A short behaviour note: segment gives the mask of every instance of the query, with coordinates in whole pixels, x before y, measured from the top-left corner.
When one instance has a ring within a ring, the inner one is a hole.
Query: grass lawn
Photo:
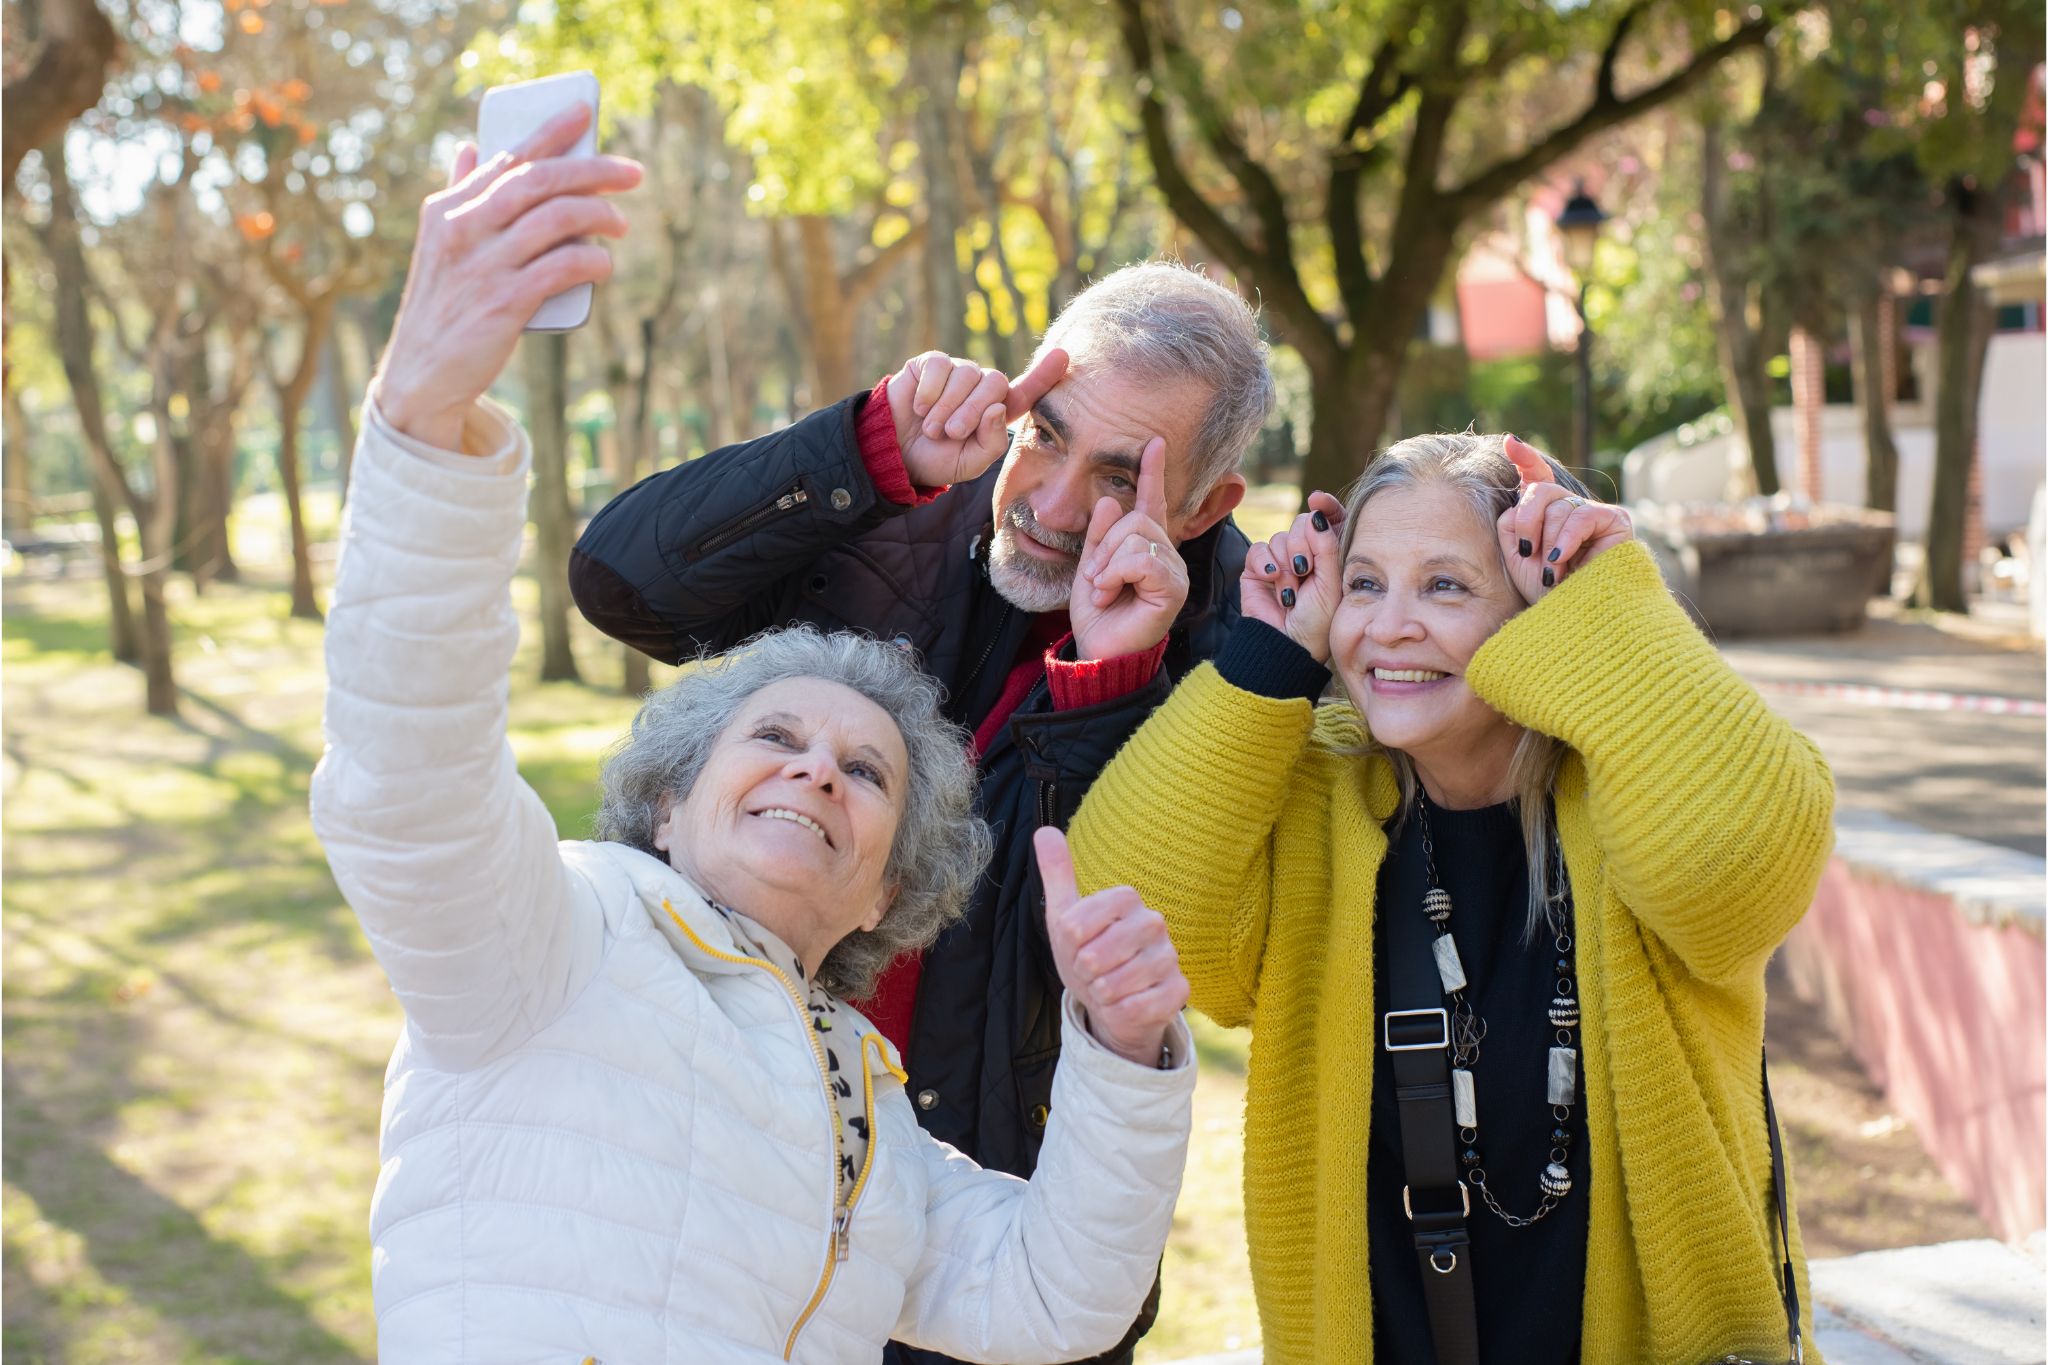
[[[184,715],[175,722],[144,717],[140,673],[109,662],[98,577],[8,578],[4,593],[4,1039],[4,1354],[21,1362],[308,1362],[370,1359],[374,1350],[366,1221],[375,1175],[381,1077],[400,1014],[322,860],[305,815],[306,786],[320,747],[321,626],[287,618],[269,528],[246,532],[252,582],[173,596]],[[1194,1152],[1167,1259],[1163,1318],[1139,1358],[1157,1361],[1257,1342],[1242,1236],[1239,1167],[1245,1036],[1204,1026]],[[537,685],[532,647],[516,662],[512,736],[523,767],[569,836],[585,832],[600,753],[625,728],[633,703],[614,694],[619,651],[586,630],[577,642],[588,685]],[[520,580],[521,607],[531,615],[534,584]],[[332,525],[332,504],[315,507],[315,525]]]

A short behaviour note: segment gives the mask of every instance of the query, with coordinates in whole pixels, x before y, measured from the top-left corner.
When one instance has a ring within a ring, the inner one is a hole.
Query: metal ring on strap
[[[1455,1252],[1433,1252],[1429,1258],[1429,1263],[1433,1271],[1439,1274],[1448,1274],[1455,1270],[1457,1265],[1457,1257]],[[1439,1256],[1448,1257],[1448,1264],[1439,1264]]]

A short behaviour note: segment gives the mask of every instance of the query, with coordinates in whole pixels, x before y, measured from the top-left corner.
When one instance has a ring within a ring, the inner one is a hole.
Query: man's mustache
[[[1042,526],[1036,519],[1027,500],[1019,499],[1006,509],[1005,520],[1013,529],[1025,534],[1045,546],[1078,558],[1085,545],[1085,532],[1060,532]]]

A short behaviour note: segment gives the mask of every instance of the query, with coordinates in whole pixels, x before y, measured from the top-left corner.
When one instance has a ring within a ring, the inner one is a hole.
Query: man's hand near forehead
[[[1006,425],[1025,414],[1066,375],[1068,353],[1056,347],[1048,350],[1024,375],[1012,380],[1000,372],[932,350],[908,361],[887,383],[887,396],[905,469],[914,487],[930,489],[973,480],[1001,458],[1007,449]]]
[[[1069,608],[1077,659],[1106,659],[1150,651],[1165,639],[1186,601],[1189,588],[1188,570],[1167,528],[1169,517],[1165,482],[1166,440],[1156,435],[1147,442],[1140,459],[1135,505],[1126,512],[1114,498],[1102,497],[1095,505],[1075,578]]]

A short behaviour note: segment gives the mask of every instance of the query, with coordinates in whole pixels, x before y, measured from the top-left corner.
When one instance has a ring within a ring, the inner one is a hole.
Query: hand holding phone
[[[530,138],[479,163],[478,148],[465,144],[458,152],[449,188],[426,199],[400,311],[378,372],[377,407],[397,430],[442,449],[460,450],[465,416],[506,365],[523,329],[553,296],[609,278],[612,263],[605,249],[587,237],[624,235],[626,218],[603,196],[634,188],[643,174],[637,161],[609,156],[567,157],[592,122],[593,109],[580,102],[545,122]]]
[[[587,108],[590,117],[573,144],[559,155],[564,159],[588,159],[596,155],[599,84],[593,73],[581,71],[489,88],[481,99],[478,121],[479,158],[488,161],[500,153],[510,153],[558,117],[578,107]],[[593,283],[580,283],[545,300],[525,327],[525,331],[540,332],[571,330],[588,322],[594,290]]]

